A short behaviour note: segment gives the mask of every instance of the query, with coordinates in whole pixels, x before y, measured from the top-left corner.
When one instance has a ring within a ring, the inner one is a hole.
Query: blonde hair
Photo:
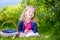
[[[35,17],[36,9],[32,6],[27,6],[22,13],[19,19],[20,20],[25,21],[26,17],[25,19],[25,12],[30,8],[34,8],[34,18],[33,16],[32,21],[36,22],[36,15]]]

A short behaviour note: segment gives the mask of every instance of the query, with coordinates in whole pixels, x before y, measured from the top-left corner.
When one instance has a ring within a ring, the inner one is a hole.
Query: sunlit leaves
[[[0,12],[0,19],[1,21],[5,20],[6,21],[10,20],[17,21],[18,20],[22,10],[22,6],[20,5],[12,6],[14,5],[10,6],[7,6],[1,9],[3,10]]]

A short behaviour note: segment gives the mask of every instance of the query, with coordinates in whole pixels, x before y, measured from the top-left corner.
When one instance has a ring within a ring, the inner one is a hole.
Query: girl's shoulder
[[[32,21],[31,23],[35,25],[38,24],[36,22]]]
[[[21,19],[19,22],[23,22]]]
[[[24,23],[21,19],[19,22],[20,24]]]

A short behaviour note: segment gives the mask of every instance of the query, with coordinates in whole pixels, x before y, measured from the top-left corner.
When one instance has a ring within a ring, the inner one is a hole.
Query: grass
[[[0,40],[53,40],[57,40],[57,36],[56,35],[52,36],[51,34],[49,35],[44,34],[39,37],[35,36],[33,37],[26,37],[20,38],[16,36],[14,39],[11,38],[13,37],[0,37]],[[59,40],[59,39],[58,38],[58,40]]]
[[[38,37],[31,37],[25,38],[27,37],[22,38],[14,37],[16,38],[12,39],[12,37],[4,38],[5,37],[0,37],[0,40],[39,40],[41,39]]]

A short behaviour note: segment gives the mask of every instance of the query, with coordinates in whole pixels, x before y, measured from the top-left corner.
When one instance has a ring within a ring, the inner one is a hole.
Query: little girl
[[[22,14],[20,18],[20,20],[18,24],[18,27],[19,37],[24,37],[24,36],[28,37],[33,36],[39,36],[38,29],[37,31],[37,26],[35,16],[35,8],[33,6],[29,6],[27,7],[26,7]]]

